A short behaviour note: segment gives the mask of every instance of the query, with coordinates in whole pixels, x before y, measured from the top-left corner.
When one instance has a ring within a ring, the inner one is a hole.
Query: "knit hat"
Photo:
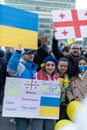
[[[0,49],[0,57],[4,57],[4,51]]]
[[[47,62],[50,61],[54,62],[57,67],[58,63],[58,62],[56,58],[52,56],[48,56],[46,57],[45,57],[42,64]]]

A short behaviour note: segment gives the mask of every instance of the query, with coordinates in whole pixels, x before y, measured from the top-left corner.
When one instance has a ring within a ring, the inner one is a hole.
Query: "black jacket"
[[[35,64],[38,64],[38,68],[37,70],[38,72],[41,68],[40,66],[41,64],[42,62],[43,64],[43,59],[49,55],[50,55],[48,51],[48,49],[46,45],[44,45],[38,49],[37,50],[35,54],[34,61]]]
[[[72,56],[70,55],[65,56],[59,49],[58,46],[58,39],[57,41],[54,37],[52,40],[52,51],[55,57],[59,60],[59,58],[62,58],[63,57],[67,59],[69,64],[68,73],[70,77],[71,77],[74,71],[75,62],[74,61],[72,58]]]

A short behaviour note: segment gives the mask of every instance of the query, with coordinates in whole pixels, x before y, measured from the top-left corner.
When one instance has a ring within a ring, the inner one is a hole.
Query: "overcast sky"
[[[87,0],[76,0],[76,9],[87,9]],[[77,40],[79,40],[78,38]]]
[[[87,9],[87,0],[76,0],[76,9]]]

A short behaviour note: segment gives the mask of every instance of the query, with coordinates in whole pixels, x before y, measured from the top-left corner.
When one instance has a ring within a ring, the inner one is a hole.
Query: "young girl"
[[[84,99],[86,97],[87,93],[87,58],[84,56],[80,56],[76,64],[75,71],[73,76],[70,80],[70,87],[67,91],[67,97],[69,102],[73,100],[77,100],[80,101]]]
[[[70,80],[69,82],[69,77],[67,73],[68,69],[68,62],[66,58],[60,58],[58,62],[58,67],[57,65],[58,71],[58,73],[60,77],[60,83],[62,84],[61,93],[61,97],[60,110],[60,115],[59,119],[61,119],[68,118],[66,112],[67,101],[66,96],[66,91],[68,87],[69,89],[69,84]]]
[[[52,57],[53,56],[49,56],[45,58],[44,58],[42,66],[42,69],[38,72],[36,74],[34,78],[35,79],[42,80],[46,80],[55,81],[59,79],[59,77],[57,73],[57,62],[56,58]],[[56,120],[50,119],[32,119],[32,130],[54,130],[54,126],[56,122]]]

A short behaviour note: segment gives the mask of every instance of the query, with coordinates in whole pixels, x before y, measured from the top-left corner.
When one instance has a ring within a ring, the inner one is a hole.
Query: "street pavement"
[[[6,117],[2,117],[0,112],[0,130],[16,130],[16,126],[14,124],[10,123],[10,118]]]
[[[16,130],[16,125],[15,125],[11,123],[10,124],[10,119],[12,118],[6,117],[2,117],[2,112],[1,114],[2,107],[0,105],[0,130]],[[31,128],[29,129],[28,127],[28,130],[31,130]]]

